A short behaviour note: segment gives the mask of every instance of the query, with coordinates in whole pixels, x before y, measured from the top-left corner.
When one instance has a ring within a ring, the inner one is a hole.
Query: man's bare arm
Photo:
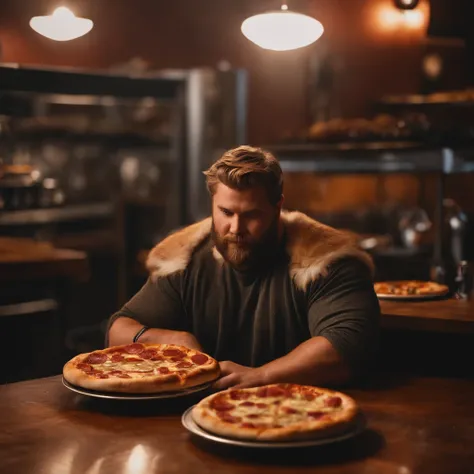
[[[292,383],[329,386],[332,385],[340,385],[346,383],[350,380],[351,375],[350,371],[330,342],[324,337],[318,336],[305,341],[288,354],[265,365],[260,368],[267,383],[275,383],[281,381],[285,381]]]
[[[340,385],[349,381],[351,377],[350,371],[330,342],[326,338],[317,336],[310,339],[301,344],[288,354],[262,366],[257,368],[244,367],[229,361],[221,363],[221,371],[223,376],[216,384],[216,389],[223,389],[233,386],[241,388],[282,382],[326,386]]]
[[[134,297],[123,306],[119,312],[111,316],[105,340],[106,346],[112,346],[132,343],[135,336],[143,326],[151,327],[139,337],[139,342],[148,343],[163,343],[183,345],[192,349],[201,350],[201,346],[193,335],[188,330],[185,323],[185,314],[179,292],[179,275],[173,275],[156,280],[148,279],[146,283]]]
[[[146,343],[161,343],[182,345],[191,349],[202,350],[201,346],[195,337],[190,333],[184,331],[180,331],[152,328],[143,333],[139,338],[139,342]],[[108,340],[109,346],[112,346],[132,343],[134,337],[143,326],[143,325],[133,319],[126,317],[119,317],[114,321],[109,330]]]

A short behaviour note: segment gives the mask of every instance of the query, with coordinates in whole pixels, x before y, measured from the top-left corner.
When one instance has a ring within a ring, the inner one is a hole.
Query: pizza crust
[[[212,433],[227,437],[260,441],[276,441],[314,439],[330,437],[345,433],[353,427],[356,422],[359,410],[355,401],[345,394],[316,387],[301,386],[291,385],[295,387],[301,387],[307,390],[313,390],[327,397],[338,397],[342,400],[341,405],[337,410],[329,411],[319,419],[312,420],[308,419],[298,422],[276,427],[271,426],[265,427],[249,428],[242,426],[242,423],[230,423],[222,420],[212,407],[212,402],[218,397],[229,395],[232,391],[231,389],[208,396],[195,406],[191,412],[193,420],[204,429]],[[284,415],[280,418],[278,412],[281,408],[271,400],[268,404],[269,410],[269,418],[273,417],[275,421],[280,424]],[[307,402],[308,411],[311,411],[311,403]],[[274,384],[266,387],[276,387],[280,385]],[[242,389],[242,391],[251,391],[256,389]],[[232,417],[233,411],[229,409],[229,413]],[[228,397],[228,403],[233,401]],[[245,419],[245,416],[239,418]]]
[[[152,374],[137,378],[120,378],[113,376],[103,379],[87,373],[77,366],[85,361],[92,354],[106,353],[109,357],[116,349],[126,346],[117,346],[90,353],[79,354],[66,363],[63,369],[63,375],[66,381],[76,386],[91,390],[106,392],[133,393],[158,393],[180,391],[201,385],[216,380],[221,373],[217,361],[206,354],[209,360],[205,364],[186,370],[186,375],[174,373],[166,374]],[[194,355],[200,352],[188,349],[182,346],[155,344],[141,344],[147,349],[178,349]],[[94,364],[98,371],[106,365],[100,364]],[[127,374],[126,369],[122,372]]]

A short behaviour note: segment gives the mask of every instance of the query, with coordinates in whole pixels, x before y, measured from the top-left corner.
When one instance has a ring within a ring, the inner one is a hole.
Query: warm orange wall
[[[391,28],[380,18],[381,10],[391,11],[392,0],[290,0],[290,7],[315,16],[325,25],[325,33],[320,41],[302,50],[280,53],[261,50],[244,38],[240,31],[240,23],[249,15],[279,6],[277,0],[66,0],[0,0],[0,39],[3,49],[3,60],[9,62],[101,68],[126,61],[135,56],[143,57],[155,68],[180,68],[200,66],[214,66],[221,60],[230,61],[234,66],[247,68],[250,77],[249,128],[250,143],[259,145],[276,141],[285,131],[303,128],[308,121],[308,58],[325,50],[338,60],[340,68],[336,81],[335,95],[339,100],[341,115],[354,116],[367,113],[372,102],[385,93],[411,93],[420,89],[420,62],[425,46],[423,40],[425,26],[412,30],[402,27]],[[314,210],[339,210],[377,202],[377,179],[370,177],[320,177],[306,176],[287,176],[286,192],[288,203],[297,207],[309,207]],[[28,27],[29,17],[51,11],[59,3],[74,7],[76,13],[92,18],[96,26],[88,36],[67,43],[57,43],[39,36]],[[397,199],[408,203],[417,201],[417,180],[413,177],[390,177],[386,179],[386,200]],[[474,201],[474,186],[466,184],[461,188],[453,184],[453,191],[468,203]],[[457,60],[450,70],[450,77],[458,78],[463,66]],[[427,0],[421,0],[421,8],[427,16]],[[471,177],[462,179],[463,183],[472,183]]]
[[[247,16],[279,5],[277,0],[65,0],[0,0],[0,38],[3,48],[3,60],[8,62],[33,63],[87,67],[107,67],[139,55],[156,68],[204,66],[214,66],[221,60],[229,60],[234,66],[248,68],[250,76],[250,140],[255,143],[267,143],[278,139],[284,131],[304,127],[308,116],[307,66],[310,55],[319,55],[324,48],[340,62],[341,68],[336,80],[336,88],[343,116],[351,116],[364,113],[372,100],[387,92],[412,92],[418,90],[420,57],[423,47],[420,42],[424,30],[385,29],[378,16],[380,8],[389,8],[393,0],[291,0],[290,7],[312,14],[325,24],[325,33],[322,39],[313,45],[302,50],[281,53],[262,50],[245,39],[240,31],[240,24]],[[28,23],[31,16],[48,13],[60,3],[74,7],[77,14],[90,17],[95,23],[95,28],[86,36],[71,42],[59,43],[41,37],[29,28]],[[421,5],[426,13],[426,0]]]

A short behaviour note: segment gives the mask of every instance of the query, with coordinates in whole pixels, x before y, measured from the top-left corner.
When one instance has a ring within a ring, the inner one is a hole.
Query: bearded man
[[[379,332],[380,307],[373,288],[371,258],[355,246],[348,234],[324,225],[299,212],[283,211],[283,180],[281,166],[272,154],[259,148],[242,146],[228,151],[205,172],[208,188],[212,201],[212,216],[169,235],[150,252],[147,262],[150,277],[140,291],[119,311],[110,318],[106,342],[109,346],[134,342],[178,344],[203,351],[220,361],[222,375],[215,388],[246,387],[282,382],[329,386],[343,384],[367,372],[375,356]]]

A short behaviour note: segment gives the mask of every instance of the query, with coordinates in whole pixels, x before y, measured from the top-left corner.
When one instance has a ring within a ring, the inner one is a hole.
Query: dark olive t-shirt
[[[324,336],[356,372],[363,370],[370,363],[377,346],[380,308],[374,291],[369,268],[363,263],[353,258],[342,259],[329,266],[327,275],[311,282],[305,290],[298,288],[289,273],[289,258],[282,247],[270,262],[260,266],[258,270],[244,273],[236,270],[228,264],[217,261],[212,254],[212,242],[209,237],[195,250],[187,269],[153,281],[149,279],[139,292],[118,312],[110,318],[109,327],[117,317],[126,316],[153,328],[189,331],[194,334],[206,352],[219,360],[229,360],[248,366],[259,366],[286,354],[313,336]]]

